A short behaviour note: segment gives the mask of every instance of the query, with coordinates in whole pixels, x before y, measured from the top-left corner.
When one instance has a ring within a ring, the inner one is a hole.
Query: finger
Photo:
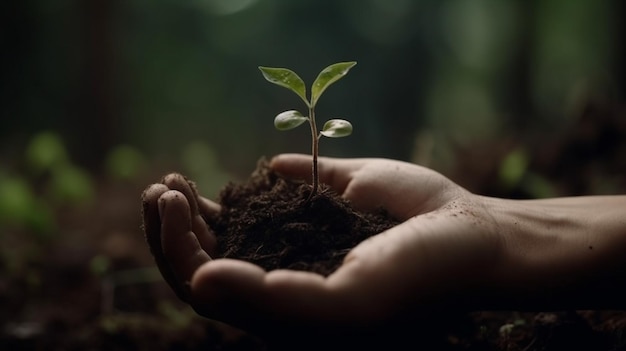
[[[196,188],[194,183],[190,181],[184,176],[178,173],[172,173],[167,175],[163,178],[162,183],[166,185],[170,190],[176,190],[183,194],[186,198],[189,204],[192,215],[196,215],[199,213],[198,208],[196,201],[198,197]]]
[[[172,173],[167,175],[163,178],[163,182],[170,190],[177,190],[185,195],[185,196],[189,202],[193,216],[199,214],[203,216],[208,220],[213,220],[218,215],[221,210],[220,205],[199,195],[195,183],[179,173]]]
[[[297,328],[301,327],[334,329],[339,326],[347,326],[350,322],[358,319],[354,312],[362,309],[354,303],[360,299],[345,293],[346,289],[339,289],[328,283],[327,279],[311,272],[283,270],[267,272],[255,265],[243,261],[227,259],[221,259],[207,263],[197,270],[192,280],[191,289],[200,313],[210,318],[218,319],[237,327],[265,336],[280,332],[284,333],[285,328]]]
[[[160,219],[157,202],[160,196],[169,189],[164,184],[152,184],[143,191],[142,196],[142,213],[143,225],[142,225],[146,239],[149,245],[150,249],[154,251],[153,254],[161,254],[160,231]]]
[[[161,238],[161,217],[159,213],[158,201],[162,194],[170,190],[163,184],[152,184],[142,193],[142,206],[143,228],[147,242],[158,268],[166,282],[167,282],[182,300],[183,296],[179,291],[177,278],[169,264],[163,252]]]
[[[141,212],[143,221],[142,227],[151,251],[157,261],[162,260],[161,235],[161,219],[157,202],[160,196],[169,189],[164,184],[153,184],[148,186],[141,195],[141,200],[142,208]]]
[[[217,242],[217,238],[211,228],[211,223],[215,223],[221,209],[220,205],[212,201],[202,197],[198,197],[197,203],[199,210],[199,215],[193,217],[192,222],[192,228],[202,247],[211,257],[216,257],[218,253]]]
[[[220,206],[210,201],[199,196],[197,190],[195,183],[191,181],[184,176],[178,173],[172,173],[167,175],[163,178],[163,182],[169,189],[178,191],[184,195],[188,203],[192,217],[191,221],[192,225],[192,230],[195,234],[202,248],[210,255],[215,256],[217,252],[217,241],[215,236],[207,224],[214,221],[220,210]]]
[[[189,289],[189,283],[195,271],[203,264],[210,260],[209,255],[204,251],[192,229],[192,217],[189,203],[185,195],[173,189],[162,194],[159,199],[159,210],[161,217],[161,240],[163,249],[163,253],[176,278],[173,287],[179,297],[186,301],[190,302]]]
[[[199,196],[198,199],[198,206],[200,214],[207,220],[207,223],[213,223],[218,216],[221,210],[221,206],[217,203],[203,197]]]
[[[341,159],[325,157],[318,157],[318,172],[321,182],[325,183],[332,187],[337,192],[342,193],[352,178],[352,173],[362,167],[366,161],[365,159]],[[301,154],[281,154],[274,157],[270,162],[270,168],[282,175],[289,178],[303,179],[310,182],[312,177],[312,156]]]

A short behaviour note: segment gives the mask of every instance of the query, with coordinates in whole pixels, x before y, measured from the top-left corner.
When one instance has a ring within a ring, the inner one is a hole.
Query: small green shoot
[[[331,85],[346,75],[351,68],[357,64],[353,61],[332,64],[321,71],[311,86],[311,92],[310,99],[308,99],[305,83],[296,73],[289,69],[259,66],[264,78],[270,82],[288,89],[297,94],[304,102],[308,109],[308,117],[296,110],[288,110],[277,115],[274,120],[275,128],[282,131],[295,128],[308,121],[310,126],[312,139],[312,190],[307,200],[308,201],[317,193],[319,186],[319,178],[317,162],[319,149],[319,139],[323,136],[333,138],[344,137],[352,134],[352,126],[349,121],[342,119],[331,119],[324,124],[322,130],[318,132],[315,117],[315,107],[324,91]]]

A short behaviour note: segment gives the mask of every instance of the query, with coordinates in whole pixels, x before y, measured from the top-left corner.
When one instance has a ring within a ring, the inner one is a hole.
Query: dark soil
[[[399,223],[381,210],[376,213],[362,213],[353,209],[349,202],[322,184],[321,190],[307,202],[312,187],[302,182],[291,181],[280,177],[269,169],[267,160],[262,159],[247,182],[238,184],[230,183],[221,192],[219,200],[222,206],[222,211],[214,229],[218,238],[219,250],[223,257],[242,259],[256,264],[268,270],[282,268],[311,271],[326,275],[334,271],[341,263],[345,255],[360,242]]]

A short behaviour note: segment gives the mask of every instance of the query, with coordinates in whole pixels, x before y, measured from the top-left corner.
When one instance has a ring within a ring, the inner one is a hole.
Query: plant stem
[[[312,165],[312,189],[306,201],[310,201],[317,192],[319,184],[318,164],[317,159],[318,159],[319,139],[316,124],[313,106],[309,106],[309,122],[311,128],[312,144],[312,158],[313,156]]]

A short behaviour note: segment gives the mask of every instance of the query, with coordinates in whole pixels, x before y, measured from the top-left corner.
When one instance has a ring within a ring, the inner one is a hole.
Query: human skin
[[[144,228],[150,248],[164,277],[180,298],[190,304],[199,314],[260,335],[270,335],[283,328],[309,327],[321,333],[331,333],[336,330],[365,331],[443,310],[528,309],[540,310],[610,308],[625,308],[626,279],[626,196],[597,196],[526,200],[501,199],[473,194],[435,171],[414,164],[385,159],[339,159],[321,157],[319,161],[320,181],[329,185],[360,210],[372,210],[381,206],[402,223],[362,242],[351,250],[340,267],[328,277],[305,271],[277,270],[267,272],[253,264],[238,260],[217,258],[216,240],[210,228],[211,220],[220,209],[219,204],[198,195],[194,187],[180,174],[171,174],[146,189],[143,195]],[[285,177],[310,180],[311,156],[284,153],[273,158],[269,166]]]

